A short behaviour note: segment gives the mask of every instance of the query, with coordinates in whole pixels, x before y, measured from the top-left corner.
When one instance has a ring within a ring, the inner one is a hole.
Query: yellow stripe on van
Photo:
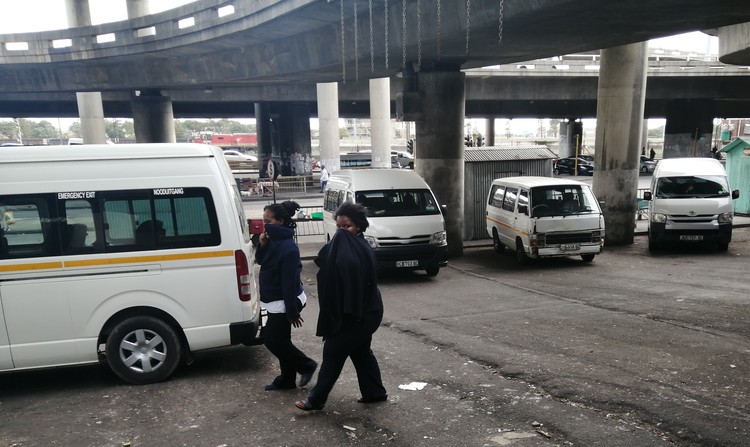
[[[512,231],[521,235],[528,236],[528,233],[519,230],[511,226],[501,222],[493,219],[489,217],[486,217],[486,220],[490,221],[500,226],[511,230]]]
[[[234,252],[230,250],[219,251],[192,253],[160,255],[102,259],[78,260],[64,262],[64,267],[81,267],[105,265],[120,264],[157,262],[196,259],[213,258],[234,256]]]
[[[40,263],[17,264],[13,265],[0,266],[0,272],[8,272],[19,271],[34,270],[55,269],[59,269],[63,267],[62,262],[44,262]]]

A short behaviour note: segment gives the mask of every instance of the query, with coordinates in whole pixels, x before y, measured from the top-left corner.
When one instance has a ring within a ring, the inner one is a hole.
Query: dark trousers
[[[314,371],[316,366],[316,362],[308,357],[291,342],[291,324],[284,313],[269,313],[266,324],[263,328],[262,333],[263,340],[265,345],[270,352],[279,359],[281,374],[274,379],[273,384],[279,387],[286,388],[291,388],[296,387],[296,377],[297,373],[308,373]]]
[[[347,358],[351,358],[352,362],[355,367],[360,390],[362,397],[366,399],[375,399],[386,395],[386,391],[382,383],[381,374],[378,363],[371,349],[372,333],[361,324],[347,323],[340,333],[325,338],[323,350],[323,358],[316,385],[311,389],[308,400],[314,407],[321,407],[325,404],[330,393],[339,377]]]

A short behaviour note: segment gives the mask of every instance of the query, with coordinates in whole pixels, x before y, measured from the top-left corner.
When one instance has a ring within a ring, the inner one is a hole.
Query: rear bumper
[[[443,267],[447,265],[447,245],[419,245],[417,246],[381,247],[374,250],[375,252],[379,268],[384,269],[398,268],[399,269],[422,269],[438,267]],[[405,267],[397,266],[398,261],[417,261],[417,266]]]
[[[230,331],[230,341],[232,345],[240,344],[249,345],[258,345],[263,343],[260,336],[261,320],[261,315],[259,311],[254,320],[241,322],[231,323],[229,327]]]

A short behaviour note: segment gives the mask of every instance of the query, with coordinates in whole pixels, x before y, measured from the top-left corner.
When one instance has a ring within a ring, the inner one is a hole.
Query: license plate
[[[406,260],[402,261],[396,261],[396,267],[417,267],[419,264],[417,260]]]
[[[703,235],[681,235],[679,240],[686,241],[702,241],[703,239]]]
[[[580,244],[560,244],[560,250],[563,251],[570,251],[579,250],[580,248]]]

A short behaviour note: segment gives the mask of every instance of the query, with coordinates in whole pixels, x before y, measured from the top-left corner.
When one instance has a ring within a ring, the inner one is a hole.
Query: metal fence
[[[323,208],[318,206],[314,206],[312,207],[302,207],[294,219],[297,225],[295,235],[297,237],[302,236],[323,235],[324,233],[322,212],[323,214]]]

